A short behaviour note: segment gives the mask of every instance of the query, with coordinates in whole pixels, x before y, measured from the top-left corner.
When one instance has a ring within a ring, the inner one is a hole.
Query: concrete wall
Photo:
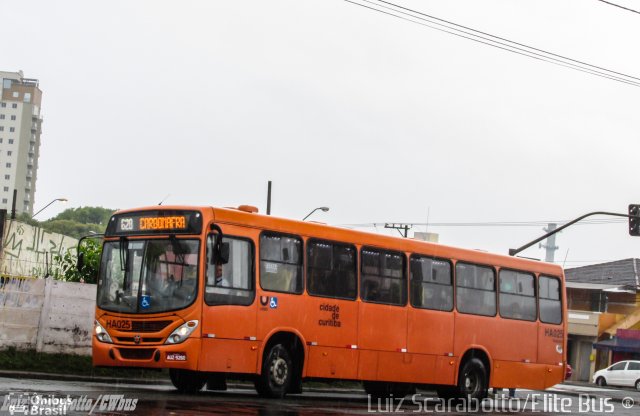
[[[3,225],[2,249],[0,253],[0,273],[4,276],[32,276],[43,277],[48,273],[53,274],[54,267],[53,262],[54,255],[63,255],[69,250],[75,250],[79,240],[68,236],[47,231],[16,220],[6,219]]]
[[[0,347],[13,346],[21,348],[35,348],[36,344],[40,317],[44,301],[45,279],[0,277]]]
[[[51,278],[41,279],[18,277],[0,277],[0,348],[11,346],[23,349],[35,349],[41,352],[56,352],[90,355],[96,293],[96,285],[58,281]]]
[[[55,273],[54,255],[63,255],[68,251],[76,249],[78,240],[64,235],[48,232],[41,228],[17,221],[3,218],[7,213],[0,209],[0,227],[2,238],[0,248],[0,348],[13,347],[24,349],[35,349],[41,352],[58,352],[90,355],[96,295],[96,285],[58,281],[44,277]]]

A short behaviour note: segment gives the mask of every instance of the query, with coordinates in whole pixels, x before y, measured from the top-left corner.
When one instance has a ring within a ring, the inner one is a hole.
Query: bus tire
[[[177,369],[170,369],[169,373],[171,381],[174,386],[180,393],[187,394],[194,394],[200,391],[204,386],[207,380],[205,374],[197,371]]]
[[[281,344],[274,344],[264,358],[261,373],[256,380],[255,385],[256,390],[260,396],[271,398],[283,398],[288,391],[293,377],[294,368],[287,348]]]
[[[487,374],[485,366],[481,360],[477,358],[472,358],[466,361],[465,361],[461,368],[458,379],[458,396],[463,399],[475,399],[480,400],[484,399],[487,395],[488,382],[487,381]]]

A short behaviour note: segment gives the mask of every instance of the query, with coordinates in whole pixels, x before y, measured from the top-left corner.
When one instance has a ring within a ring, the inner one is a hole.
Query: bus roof
[[[117,214],[150,210],[199,210],[206,216],[212,214],[214,222],[245,226],[249,227],[329,240],[345,242],[361,245],[373,246],[449,259],[453,259],[477,263],[550,274],[557,276],[562,276],[562,267],[558,265],[530,259],[450,246],[408,238],[404,238],[345,228],[312,221],[311,222],[265,215],[243,209],[233,208],[222,208],[206,206],[159,206],[158,205],[118,211]]]

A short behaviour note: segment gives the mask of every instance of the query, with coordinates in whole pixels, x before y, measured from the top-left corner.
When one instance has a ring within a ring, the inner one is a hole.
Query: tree
[[[80,207],[78,208],[69,208],[49,220],[38,223],[38,225],[48,231],[66,235],[78,238],[95,233],[103,233],[110,218],[116,210],[100,207]]]
[[[78,238],[95,233],[104,233],[105,227],[98,224],[85,224],[70,220],[50,220],[40,223],[40,226],[50,232],[62,234],[77,238]]]
[[[95,224],[105,227],[115,210],[101,207],[79,207],[77,208],[68,208],[49,221],[62,220],[68,220],[84,224]]]
[[[57,267],[54,270],[54,279],[72,282],[96,283],[99,269],[101,253],[102,249],[100,240],[92,239],[86,239],[79,249],[84,255],[84,261],[81,270],[77,269],[77,255],[74,250],[68,250],[62,255],[58,255],[54,256],[54,261]]]
[[[28,213],[24,212],[16,215],[16,219],[21,222],[26,223],[30,225],[38,227],[40,226],[40,222],[37,220],[32,218]]]

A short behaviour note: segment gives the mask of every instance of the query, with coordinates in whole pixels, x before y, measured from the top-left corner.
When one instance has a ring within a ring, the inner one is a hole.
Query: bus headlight
[[[174,330],[169,336],[164,344],[178,344],[184,342],[198,326],[198,320],[191,320],[182,325]]]
[[[102,342],[107,343],[113,343],[112,339],[108,333],[100,323],[96,320],[95,321],[94,331],[97,339]]]

